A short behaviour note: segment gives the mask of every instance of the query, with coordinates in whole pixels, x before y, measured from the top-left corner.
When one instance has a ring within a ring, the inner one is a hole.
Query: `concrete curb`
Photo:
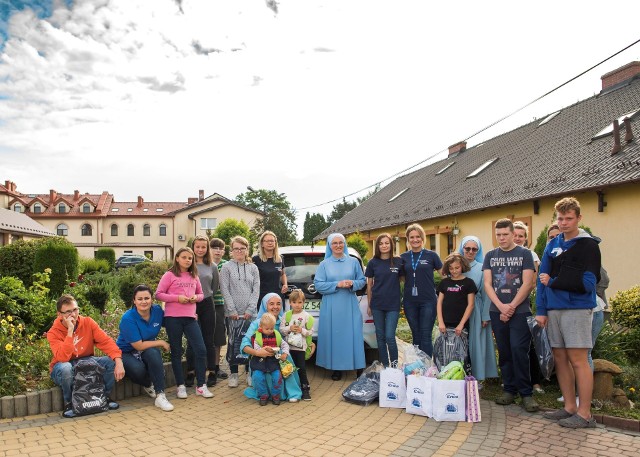
[[[47,390],[31,392],[14,396],[5,396],[0,399],[0,419],[11,419],[53,412],[62,411],[64,407],[62,392],[61,388],[57,386]],[[112,394],[113,400],[120,401],[127,398],[139,396],[142,391],[140,385],[132,383],[130,379],[126,377],[117,383]],[[175,379],[170,362],[164,363],[165,381],[167,387],[175,386]],[[183,369],[186,369],[186,362],[183,360]]]

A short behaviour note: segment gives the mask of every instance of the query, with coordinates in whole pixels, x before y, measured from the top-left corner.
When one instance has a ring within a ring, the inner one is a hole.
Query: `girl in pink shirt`
[[[184,374],[182,368],[182,336],[185,336],[195,355],[195,367],[197,382],[195,394],[207,398],[214,397],[206,385],[205,375],[206,371],[206,350],[200,329],[196,320],[196,303],[203,300],[203,294],[194,259],[194,253],[189,247],[179,248],[175,256],[172,268],[164,274],[159,283],[155,295],[157,299],[165,302],[165,315],[164,322],[169,340],[172,366],[177,386],[177,397],[182,399],[187,398],[187,392],[184,383]]]

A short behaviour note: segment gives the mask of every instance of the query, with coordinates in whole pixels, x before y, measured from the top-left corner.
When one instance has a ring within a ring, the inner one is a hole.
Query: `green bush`
[[[138,284],[145,284],[150,287],[154,294],[160,280],[164,274],[170,269],[171,265],[166,261],[159,261],[157,262],[144,262],[135,266],[134,268],[139,281]]]
[[[537,238],[536,245],[535,243],[534,251],[538,256],[541,260],[545,248],[547,243],[547,233],[549,226],[550,225],[545,225],[544,229],[541,231]]]
[[[625,330],[619,326],[608,321],[605,321],[596,341],[595,345],[592,351],[592,359],[604,359],[612,362],[618,365],[624,365],[631,350],[629,343],[625,338]]]
[[[348,247],[355,249],[359,253],[363,260],[365,259],[368,252],[368,247],[366,242],[358,231],[357,233],[352,234],[346,238],[347,243]]]
[[[111,269],[111,268],[107,260],[103,259],[80,259],[79,266],[79,274],[89,274],[97,272],[104,273],[108,273]]]
[[[27,289],[20,279],[12,277],[4,277],[0,278],[0,313],[15,316],[21,320],[27,327],[29,332],[33,332],[40,334],[49,327],[56,315],[55,301],[48,297],[49,289],[45,286],[49,281],[48,272],[43,273],[34,275],[34,283]]]
[[[77,250],[74,245],[62,237],[53,237],[45,240],[38,248],[36,252],[34,266],[34,271],[41,272],[47,268],[51,268],[50,286],[51,294],[55,297],[61,295],[69,282],[74,282],[78,275],[79,256]]]
[[[0,276],[12,276],[21,280],[28,288],[32,283],[32,275],[34,272],[34,262],[37,249],[43,240],[39,240],[27,241],[19,240],[0,248]]]
[[[611,316],[616,323],[624,327],[631,329],[640,329],[640,285],[637,285],[627,290],[619,291],[610,300],[612,311]]]
[[[629,361],[635,363],[636,365],[640,364],[640,328],[636,328],[625,331],[621,336],[620,340],[622,345],[630,350],[626,354]],[[638,378],[639,383],[640,382],[640,378]]]
[[[89,285],[85,293],[85,296],[92,306],[93,306],[102,312],[105,310],[106,304],[109,299],[110,295],[109,290],[105,286],[98,284],[93,285]]]
[[[136,286],[142,283],[142,282],[134,269],[130,268],[125,270],[119,277],[119,296],[126,306],[130,306],[133,302],[133,292]]]
[[[109,272],[115,268],[115,264],[116,258],[114,249],[107,247],[103,247],[96,250],[94,255],[96,260],[106,260],[109,266]]]

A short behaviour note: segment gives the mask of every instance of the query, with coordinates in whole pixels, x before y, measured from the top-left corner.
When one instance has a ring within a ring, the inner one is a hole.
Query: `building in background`
[[[4,186],[0,184],[0,207],[34,220],[55,235],[64,236],[76,246],[82,257],[93,258],[95,250],[101,247],[112,247],[118,256],[128,253],[145,255],[154,260],[171,259],[175,250],[186,245],[188,240],[199,234],[206,235],[208,229],[214,230],[218,223],[228,218],[243,220],[251,227],[262,213],[234,202],[218,194],[204,198],[204,191],[200,189],[198,198],[189,198],[187,202],[146,202],[140,195],[136,202],[117,202],[112,194],[107,191],[97,194],[81,193],[77,190],[72,194],[65,194],[52,190],[47,194],[31,194],[18,192],[16,183],[6,180]]]

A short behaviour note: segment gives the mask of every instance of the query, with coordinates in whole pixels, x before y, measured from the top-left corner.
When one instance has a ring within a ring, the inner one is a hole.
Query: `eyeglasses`
[[[478,252],[479,249],[474,247],[464,247],[464,251],[467,252]]]
[[[68,317],[72,314],[77,313],[79,313],[79,308],[77,307],[73,308],[73,309],[62,312],[60,312],[60,314],[66,317]]]
[[[235,252],[242,252],[247,250],[246,246],[241,248],[233,248],[232,251]]]

